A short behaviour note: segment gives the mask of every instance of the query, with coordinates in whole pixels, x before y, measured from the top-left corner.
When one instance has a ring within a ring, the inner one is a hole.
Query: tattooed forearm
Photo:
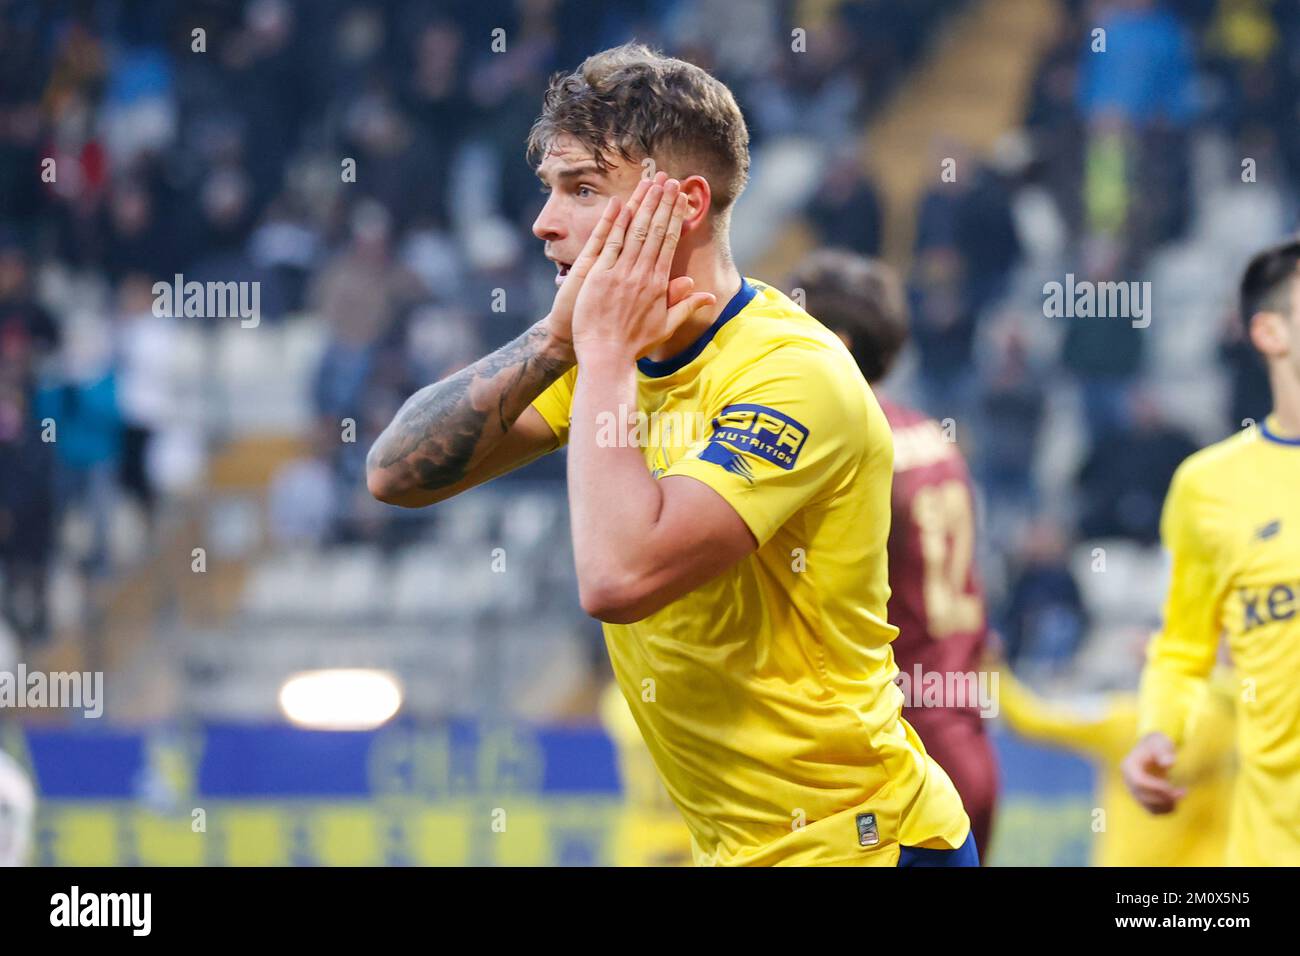
[[[455,484],[506,434],[515,420],[536,397],[574,364],[539,323],[515,340],[446,379],[423,388],[410,397],[372,447],[367,458],[368,480],[373,491],[377,486],[384,490],[382,497],[395,496],[414,489],[435,490]]]
[[[367,465],[386,470],[396,469],[405,474],[415,486],[432,489],[453,483],[463,476],[483,431],[486,415],[472,407],[468,397],[473,368],[466,368],[447,379],[424,388],[410,398],[372,449]]]

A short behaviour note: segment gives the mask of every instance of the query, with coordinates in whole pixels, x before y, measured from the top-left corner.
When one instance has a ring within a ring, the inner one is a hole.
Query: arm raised
[[[514,341],[443,380],[423,388],[410,397],[376,441],[367,456],[367,487],[378,500],[406,507],[419,507],[435,503],[529,462],[558,447],[554,433],[530,403],[573,365],[571,346],[552,331],[548,320],[542,320]]]
[[[452,376],[421,389],[406,402],[372,447],[367,458],[367,486],[380,501],[407,507],[419,507],[435,503],[527,463],[559,446],[555,434],[539,413],[528,407],[542,392],[575,364],[572,327],[573,312],[578,295],[622,206],[612,197],[554,300],[550,314],[517,339]],[[690,297],[690,279],[679,279],[668,285],[669,306]],[[626,205],[628,218],[651,187],[651,179],[641,180]],[[661,183],[667,178],[661,171],[652,182]]]

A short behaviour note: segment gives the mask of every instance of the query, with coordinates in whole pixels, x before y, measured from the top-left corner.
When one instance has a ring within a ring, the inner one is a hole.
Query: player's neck
[[[1274,400],[1274,406],[1272,416],[1280,433],[1287,437],[1300,437],[1300,378],[1289,369],[1277,369],[1270,377]]]
[[[699,311],[689,319],[668,339],[646,356],[655,361],[669,359],[686,350],[711,326],[740,288],[741,276],[729,256],[722,255],[712,246],[694,251],[684,273],[694,279],[693,293],[713,293],[716,302],[711,309]]]

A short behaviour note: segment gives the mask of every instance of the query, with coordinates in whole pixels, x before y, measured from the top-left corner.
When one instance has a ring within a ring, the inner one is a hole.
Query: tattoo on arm
[[[535,326],[502,348],[440,382],[425,387],[409,398],[371,449],[367,461],[368,468],[394,472],[404,485],[435,491],[464,479],[478,451],[487,452],[537,396],[572,366],[547,351],[547,333]]]

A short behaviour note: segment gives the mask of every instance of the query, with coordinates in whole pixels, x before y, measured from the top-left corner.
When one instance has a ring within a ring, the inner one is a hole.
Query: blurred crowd
[[[1151,335],[1138,323],[1050,317],[1059,334],[1047,352],[1034,347],[1025,325],[1045,325],[1040,284],[1018,298],[1008,287],[1031,255],[1053,264],[1048,277],[1061,281],[1067,270],[1095,283],[1146,279],[1154,254],[1186,239],[1196,201],[1192,167],[1196,137],[1216,135],[1228,144],[1221,182],[1267,175],[1283,194],[1283,222],[1295,226],[1295,194],[1285,185],[1300,176],[1300,128],[1293,122],[1300,97],[1300,6],[1265,0],[1071,0],[1061,3],[1061,29],[1040,60],[1027,100],[1022,129],[987,156],[970,157],[959,143],[936,137],[933,164],[945,157],[976,173],[933,183],[919,202],[908,282],[915,349],[913,397],[932,414],[969,428],[963,441],[986,501],[985,529],[992,562],[1003,575],[989,586],[1011,661],[1057,672],[1077,651],[1089,627],[1089,612],[1071,556],[1080,542],[1119,539],[1150,547],[1158,543],[1161,507],[1172,473],[1186,455],[1269,412],[1268,383],[1230,303],[1226,307],[1217,359],[1230,396],[1221,418],[1192,435],[1152,394]],[[809,213],[822,241],[874,255],[882,251],[881,196],[858,162],[833,165]],[[1044,501],[1043,471],[1045,411],[1060,395],[1076,395],[1082,451],[1063,498]]]
[[[182,413],[168,350],[178,323],[207,321],[155,314],[154,282],[258,282],[261,323],[314,322],[324,327],[326,344],[308,391],[318,426],[310,437],[312,454],[283,470],[270,487],[271,527],[288,538],[333,542],[377,531],[355,513],[368,443],[408,394],[512,337],[544,313],[555,288],[529,230],[543,199],[522,148],[549,74],[632,35],[689,57],[726,79],[749,109],[755,144],[772,135],[843,136],[862,125],[870,91],[885,93],[919,51],[947,3],[865,4],[832,15],[810,8],[810,57],[781,56],[795,7],[756,0],[638,1],[600,7],[568,0],[389,2],[260,0],[184,4],[103,0],[95,3],[8,3],[0,21],[0,182],[5,229],[0,235],[0,572],[7,623],[29,642],[47,635],[45,583],[61,520],[74,512],[84,519],[76,565],[90,578],[111,573],[107,525],[115,503],[129,496],[149,515],[158,495],[193,465],[181,448],[223,440],[215,423]],[[347,419],[357,423],[356,441],[336,440]],[[533,471],[558,476],[563,463],[551,462]]]
[[[778,136],[850,143],[963,1],[837,2],[746,0],[633,0],[608,5],[560,0],[249,0],[50,2],[7,3],[0,17],[0,589],[8,626],[32,644],[48,635],[46,576],[65,516],[79,511],[84,532],[76,563],[87,578],[112,574],[107,526],[115,501],[132,500],[146,520],[194,460],[186,449],[224,440],[211,422],[181,415],[169,359],[170,336],[188,319],[155,314],[152,285],[181,273],[186,281],[259,282],[262,324],[318,322],[326,342],[309,390],[316,422],[311,453],[272,483],[271,508],[287,536],[306,531],[325,544],[375,533],[355,511],[368,444],[406,396],[517,334],[544,313],[555,287],[529,229],[542,200],[522,147],[549,73],[633,36],[705,66],[731,86],[747,116],[756,153]],[[1011,277],[1028,253],[1016,206],[1028,194],[1047,198],[1080,273],[1094,279],[1137,276],[1151,251],[1183,234],[1190,206],[1189,139],[1201,128],[1216,127],[1252,154],[1300,165],[1300,128],[1292,122],[1300,77],[1300,17],[1290,4],[1260,0],[1087,2],[1063,2],[1065,28],[1036,73],[1017,150],[967,158],[960,143],[936,144],[978,173],[935,185],[920,199],[910,273],[915,391],[931,413],[974,426],[973,461],[994,521],[994,541],[1015,555],[997,615],[1010,651],[1069,658],[1088,619],[1066,559],[1072,541],[1100,536],[1156,541],[1160,503],[1172,469],[1198,442],[1165,421],[1143,392],[1143,336],[1125,323],[1073,323],[1046,364],[1002,316]],[[824,243],[880,254],[885,230],[882,196],[860,159],[835,149],[804,212]],[[1068,519],[1045,509],[1035,472],[1046,401],[1069,380],[1079,387],[1089,448]],[[1223,361],[1235,380],[1232,420],[1263,411],[1259,373],[1239,341],[1224,340]],[[1104,27],[1109,60],[1088,56],[1095,26]],[[807,29],[807,56],[789,56],[792,28]],[[342,420],[356,420],[356,442],[335,440]],[[559,477],[563,462],[550,461],[532,474]]]

